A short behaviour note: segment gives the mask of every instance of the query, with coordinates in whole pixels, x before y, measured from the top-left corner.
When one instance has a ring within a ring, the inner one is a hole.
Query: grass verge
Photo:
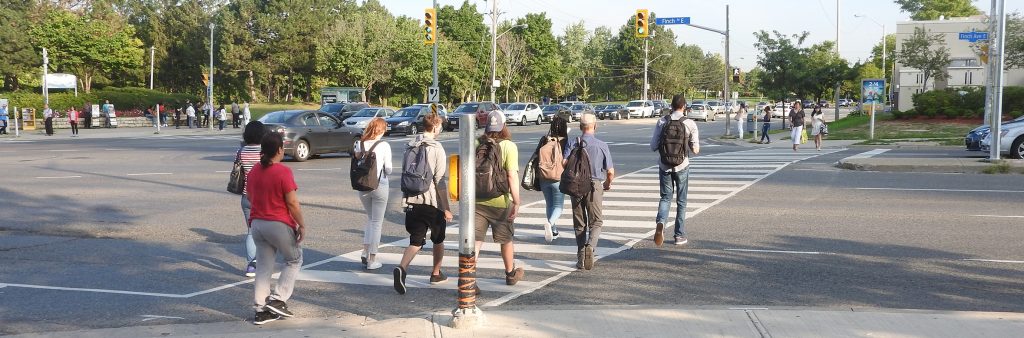
[[[981,173],[988,174],[1006,174],[1010,173],[1011,169],[1010,164],[1004,161],[1001,161],[983,169]]]
[[[950,122],[939,120],[895,120],[889,115],[880,114],[876,117],[875,130],[875,139],[921,139],[931,141],[937,141],[944,144],[959,145],[964,135],[978,125],[972,123],[956,122]],[[829,124],[829,139],[837,140],[868,139],[870,128],[870,116],[849,116]]]

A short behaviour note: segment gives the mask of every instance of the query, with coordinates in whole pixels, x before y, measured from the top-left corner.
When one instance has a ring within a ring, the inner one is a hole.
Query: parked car
[[[366,127],[370,120],[374,118],[379,117],[386,119],[392,116],[395,112],[394,109],[381,107],[371,107],[362,109],[344,121],[344,124],[348,127],[363,129]]]
[[[486,101],[479,102],[470,102],[464,103],[458,107],[452,113],[448,115],[448,130],[453,130],[459,127],[458,116],[465,114],[475,114],[477,121],[477,127],[482,128],[486,121],[487,114],[493,111],[501,111],[499,107],[492,102]]]
[[[594,114],[595,112],[592,106],[588,104],[582,103],[573,105],[570,109],[573,120],[576,121],[580,120],[583,114]]]
[[[824,108],[828,108],[829,106],[829,101],[825,100],[820,100],[818,104],[819,107]]]
[[[330,114],[342,121],[343,121],[355,114],[361,109],[370,107],[369,103],[361,102],[351,102],[347,103],[330,103],[324,104],[320,107],[319,111],[325,112]]]
[[[541,124],[543,117],[543,113],[538,104],[534,103],[514,103],[503,109],[506,118],[506,122],[513,123],[517,123],[522,126],[524,126],[531,121],[537,125]]]
[[[758,102],[756,106],[753,108],[758,112],[763,112],[765,107],[769,106],[770,104],[771,103],[764,101],[760,101],[762,102]]]
[[[564,102],[560,102],[557,104],[565,106],[566,108],[570,108],[575,105],[579,104],[583,104],[586,102],[580,101],[562,101]]]
[[[982,141],[989,136],[990,129],[990,125],[981,125],[969,132],[965,137],[965,142],[966,150],[971,151],[982,151]],[[1010,121],[1003,122],[1001,126],[1009,126],[1019,124],[1024,124],[1024,116],[1022,116]]]
[[[715,100],[710,100],[705,103],[711,110],[711,111],[715,114],[713,115],[724,114],[725,107],[722,103],[722,102]]]
[[[401,109],[396,112],[389,118],[385,120],[387,123],[386,135],[397,133],[408,135],[414,135],[423,130],[424,130],[424,120],[426,116],[432,113],[429,104],[416,104]],[[442,123],[442,130],[451,130],[450,126],[447,125],[449,120],[447,114],[443,109],[439,109],[437,114],[441,117]]]
[[[507,109],[507,107],[511,105],[513,103],[502,103],[498,105],[501,110],[503,111]]]
[[[704,103],[697,104],[690,104],[686,113],[686,117],[693,120],[700,120],[704,122],[714,121],[716,115],[712,109],[708,104]]]
[[[641,118],[651,117],[654,116],[654,110],[653,103],[648,100],[635,100],[627,103],[626,106],[630,118],[634,117]]]
[[[853,102],[852,100],[843,98],[845,99],[841,99],[836,103],[840,106],[838,107],[849,107]]]
[[[283,147],[286,155],[300,162],[305,161],[314,156],[327,153],[344,153],[352,151],[354,142],[362,131],[358,129],[345,127],[336,117],[321,111],[287,110],[268,113],[258,120],[264,124],[267,131],[282,134],[284,142]]]
[[[610,104],[608,105],[603,105],[595,107],[596,116],[602,120],[607,119],[612,120],[629,119],[629,113],[625,106],[620,104]]]
[[[777,102],[774,106],[772,113],[772,118],[779,117],[785,117],[788,113],[790,107],[785,103],[783,102]]]
[[[667,101],[663,100],[653,100],[652,102],[654,105],[654,116],[658,116],[658,117],[667,115],[672,113],[671,107]]]
[[[803,100],[801,103],[801,107],[805,108],[806,109],[813,109],[815,105],[814,101],[808,100]]]
[[[542,111],[543,117],[545,122],[551,122],[554,116],[559,115],[563,117],[567,121],[571,120],[571,112],[568,107],[560,104],[550,104],[542,107]]]

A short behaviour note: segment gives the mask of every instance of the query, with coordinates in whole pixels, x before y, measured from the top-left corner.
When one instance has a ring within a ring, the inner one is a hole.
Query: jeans
[[[686,237],[685,226],[686,204],[688,188],[688,182],[689,168],[676,172],[659,170],[660,198],[656,222],[664,224],[666,223],[670,208],[670,204],[675,193],[677,207],[674,231],[674,236]]]
[[[555,226],[557,220],[559,219],[563,212],[565,195],[559,191],[559,182],[541,178],[539,181],[540,188],[544,196],[546,207],[546,215],[548,223],[551,224],[553,232],[557,233]]]
[[[583,249],[585,245],[589,245],[596,250],[603,224],[603,214],[602,210],[603,198],[603,181],[594,179],[592,182],[592,192],[580,198],[571,197],[571,202],[573,210],[573,218],[576,241],[578,249]]]
[[[195,119],[191,116],[190,116],[186,118],[189,129],[192,129],[193,127],[193,119]]]
[[[219,120],[219,130],[224,130],[226,120]]]
[[[387,207],[389,192],[389,183],[387,177],[381,177],[378,188],[372,191],[358,192],[360,201],[367,212],[367,222],[364,227],[363,244],[368,246],[368,254],[373,255],[377,254],[380,243],[382,232],[382,225]]]
[[[252,222],[252,231],[257,250],[257,266],[254,287],[254,310],[263,311],[268,297],[272,300],[286,301],[291,297],[297,277],[303,261],[302,249],[296,239],[296,232],[285,223],[255,219]],[[270,286],[275,267],[277,253],[283,257],[284,265],[275,287],[272,291]]]
[[[252,229],[249,225],[248,222],[251,210],[251,204],[246,195],[242,195],[241,200],[241,206],[242,212],[244,217],[243,222],[246,226],[247,230],[246,240],[245,238],[247,263],[255,260],[256,252],[256,247],[253,238],[252,233]]]
[[[768,142],[770,142],[770,138],[769,134],[770,124],[766,122],[762,125],[762,131],[761,141],[763,141],[767,139]]]

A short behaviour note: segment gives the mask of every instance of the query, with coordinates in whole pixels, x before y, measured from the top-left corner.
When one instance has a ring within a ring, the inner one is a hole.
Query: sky
[[[743,0],[721,1],[650,0],[644,1],[610,0],[498,0],[499,21],[514,20],[528,13],[545,12],[552,21],[555,36],[564,35],[564,28],[581,20],[590,31],[599,26],[607,26],[615,33],[640,8],[648,9],[659,17],[691,17],[691,23],[721,30],[725,29],[726,5],[729,5],[731,40],[730,57],[733,65],[747,71],[755,66],[757,57],[754,33],[760,30],[770,31],[775,30],[787,35],[810,32],[806,45],[836,39],[836,0]],[[873,46],[881,41],[883,24],[888,34],[894,33],[896,22],[909,21],[909,14],[901,12],[893,0],[840,0],[840,54],[851,62],[868,59]],[[696,44],[707,52],[720,53],[724,52],[724,40],[722,35],[682,25],[670,26],[677,38],[677,43]],[[431,5],[431,0],[379,0],[394,14],[420,18],[425,8]],[[1024,1],[1009,0],[1005,2],[1007,12],[1024,12]],[[483,13],[489,13],[492,4],[482,0],[469,0]],[[464,0],[437,0],[439,6],[451,5],[459,8]],[[974,3],[985,13],[990,9],[990,1],[982,0]],[[866,18],[856,18],[855,14],[863,14]]]

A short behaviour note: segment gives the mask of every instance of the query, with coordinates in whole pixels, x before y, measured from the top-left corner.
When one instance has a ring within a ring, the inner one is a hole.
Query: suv
[[[343,121],[363,109],[371,106],[367,103],[363,102],[353,102],[351,103],[325,103],[317,110],[330,114]]]
[[[459,116],[465,114],[475,114],[477,119],[478,128],[482,128],[486,122],[487,116],[490,112],[496,111],[501,112],[500,108],[495,103],[487,101],[482,101],[480,102],[470,102],[464,103],[451,113],[448,118],[449,124],[449,130],[453,130],[459,127]]]
[[[635,117],[640,118],[653,117],[655,113],[654,114],[654,109],[652,101],[646,100],[635,100],[627,103],[625,108],[628,110],[628,114],[630,118]]]

